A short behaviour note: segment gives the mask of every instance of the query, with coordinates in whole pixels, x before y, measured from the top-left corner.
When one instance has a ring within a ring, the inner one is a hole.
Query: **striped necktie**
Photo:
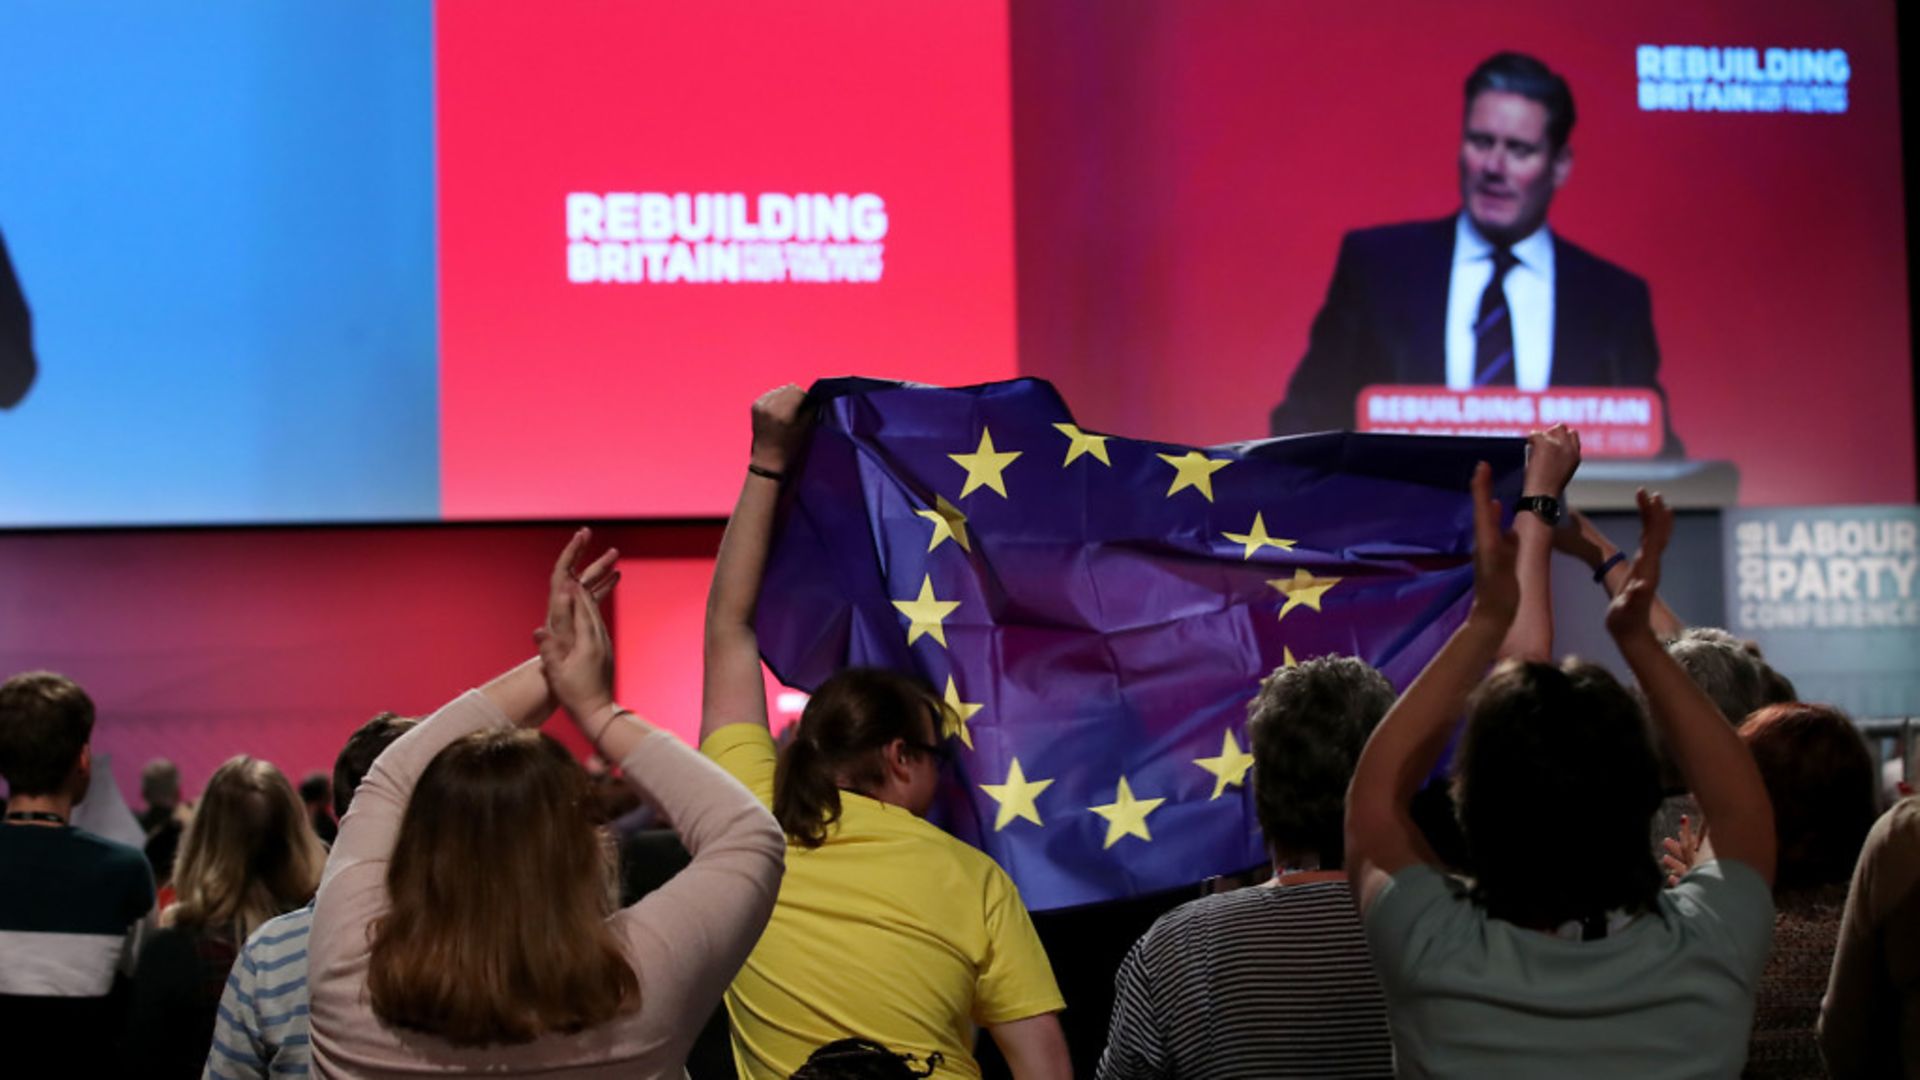
[[[1475,325],[1475,387],[1514,387],[1516,383],[1514,372],[1514,341],[1511,316],[1504,288],[1504,278],[1519,263],[1509,247],[1495,246],[1492,251],[1493,274],[1481,300]]]

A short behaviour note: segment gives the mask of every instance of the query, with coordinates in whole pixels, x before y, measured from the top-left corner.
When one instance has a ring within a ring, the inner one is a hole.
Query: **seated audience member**
[[[1360,758],[1347,802],[1347,858],[1374,962],[1386,992],[1399,1072],[1402,1076],[1735,1076],[1745,1059],[1753,1002],[1771,936],[1775,842],[1771,806],[1751,753],[1657,639],[1648,617],[1673,516],[1659,497],[1641,494],[1642,547],[1607,615],[1607,627],[1642,688],[1684,778],[1715,825],[1715,856],[1667,890],[1644,838],[1661,796],[1654,753],[1634,700],[1610,675],[1592,665],[1506,662],[1481,681],[1519,606],[1514,538],[1501,532],[1485,465],[1474,477],[1476,580],[1469,617],[1377,727]],[[1464,709],[1468,720],[1456,760],[1459,812],[1475,875],[1469,890],[1439,872],[1407,810],[1410,798],[1437,758]]]
[[[385,749],[353,797],[316,900],[308,951],[312,1068],[319,1077],[478,1073],[500,1076],[679,1076],[692,1040],[754,942],[777,896],[785,843],[771,817],[745,789],[695,752],[616,705],[611,694],[611,648],[595,602],[615,578],[610,550],[576,578],[573,567],[589,536],[582,529],[567,546],[550,576],[547,624],[536,634],[541,654],[440,709]],[[557,741],[537,730],[558,700],[586,738],[673,820],[694,860],[669,883],[632,907],[616,909],[613,853],[593,824],[586,772]]]
[[[304,777],[299,786],[299,793],[314,832],[326,844],[331,845],[337,834],[337,821],[332,808],[333,800],[331,780],[326,772],[316,770]]]
[[[134,962],[138,928],[153,907],[155,894],[149,867],[139,851],[70,827],[72,809],[90,782],[94,705],[79,685],[55,673],[35,672],[15,676],[0,685],[0,772],[11,789],[4,824],[0,826],[0,1037],[10,1076],[80,1075],[111,1068],[125,1024],[126,976]]]
[[[1859,853],[1877,814],[1874,757],[1848,717],[1829,706],[1795,704],[1765,706],[1740,725],[1739,734],[1753,755],[1774,810],[1777,856],[1774,889],[1775,919],[1772,950],[1758,987],[1745,1075],[1749,1077],[1816,1077],[1823,1071],[1816,1036],[1820,1004],[1831,969],[1849,882]],[[1669,870],[1683,874],[1692,863],[1711,856],[1709,835],[1692,851],[1667,858]]]
[[[141,774],[141,794],[146,807],[136,816],[145,835],[144,850],[157,884],[164,887],[170,883],[179,844],[191,812],[180,799],[180,775],[177,765],[165,758],[155,758],[143,766]]]
[[[911,1055],[897,1054],[867,1039],[849,1038],[829,1043],[811,1054],[801,1068],[792,1074],[791,1080],[918,1080],[932,1075],[942,1060],[937,1052],[929,1057],[923,1068],[917,1068]]]
[[[1342,829],[1345,794],[1360,747],[1395,698],[1390,684],[1373,668],[1353,657],[1326,657],[1273,671],[1248,709],[1256,810],[1274,866],[1266,886],[1244,888],[1191,901],[1162,917],[1134,946],[1118,970],[1116,998],[1099,1078],[1393,1076],[1385,1001],[1373,971],[1342,863]]]
[[[1708,695],[1727,722],[1737,728],[1751,713],[1767,706],[1796,700],[1792,683],[1766,663],[1758,646],[1715,627],[1692,627],[1679,630],[1666,647],[1692,680]],[[1656,740],[1656,749],[1661,751],[1662,783],[1666,796],[1652,826],[1655,849],[1664,856],[1668,837],[1696,835],[1704,826],[1699,805],[1679,777],[1670,756]]]
[[[1701,689],[1707,693],[1728,723],[1737,727],[1753,712],[1768,705],[1796,701],[1796,692],[1790,680],[1771,668],[1756,644],[1743,640],[1722,629],[1711,627],[1689,627],[1678,634],[1668,645],[1668,651]]]
[[[209,779],[182,840],[174,882],[177,900],[161,914],[160,928],[143,944],[134,978],[132,1015],[127,1046],[128,1069],[146,1076],[198,1076],[204,1067],[220,997],[239,947],[264,921],[308,903],[317,887],[326,855],[291,784],[273,764],[242,755],[224,762]]]
[[[162,826],[174,821],[180,805],[180,773],[177,765],[166,758],[155,758],[144,765],[141,772],[141,794],[145,807],[137,816],[143,830],[150,836]]]
[[[798,1070],[815,1048],[846,1037],[864,1037],[922,1059],[938,1052],[953,1075],[979,1076],[972,1048],[975,1024],[986,1027],[1019,1079],[1068,1076],[1072,1067],[1056,1013],[1064,1006],[1031,920],[1010,879],[989,857],[922,820],[939,785],[942,702],[929,688],[905,676],[866,668],[841,672],[817,688],[804,710],[791,743],[777,755],[768,725],[753,614],[764,573],[781,471],[796,463],[804,432],[799,413],[803,394],[791,385],[764,395],[753,407],[752,466],[721,545],[707,608],[701,750],[771,806],[788,838],[787,874],[768,928],[727,993],[738,1071],[753,1080],[782,1080]]]
[[[1828,1072],[1838,1080],[1920,1077],[1920,798],[1910,797],[1895,804],[1870,830],[1853,873],[1827,992],[1820,1008],[1819,1039]]]
[[[266,921],[247,939],[233,965],[222,993],[204,1075],[210,1079],[267,1078],[270,1073],[305,1075],[309,1064],[308,1036],[307,949],[314,907],[311,903]],[[383,711],[352,733],[335,762],[330,786],[334,813],[344,819],[353,794],[374,760],[391,743],[415,725],[415,720]]]
[[[1275,871],[1268,887],[1238,890],[1190,902],[1161,919],[1133,948],[1119,971],[1117,1000],[1099,1073],[1102,1078],[1392,1076],[1393,1064],[1384,1001],[1343,867],[1345,796],[1360,749],[1395,698],[1390,684],[1366,663],[1347,657],[1318,659],[1272,672],[1248,707],[1256,808]],[[1500,647],[1500,654],[1543,659],[1552,653],[1550,592],[1551,528],[1539,515],[1525,513],[1517,520],[1520,610]],[[1579,465],[1579,437],[1561,425],[1531,435],[1522,491],[1558,498]]]

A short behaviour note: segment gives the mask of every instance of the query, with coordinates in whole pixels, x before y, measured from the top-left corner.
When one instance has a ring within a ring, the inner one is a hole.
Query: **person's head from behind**
[[[175,807],[180,801],[180,774],[177,764],[165,758],[155,758],[144,765],[141,772],[140,787],[142,799],[149,808],[159,809]]]
[[[1354,657],[1324,657],[1272,671],[1248,706],[1256,811],[1275,865],[1312,863],[1331,870],[1343,865],[1343,826],[1346,792],[1362,747],[1395,698],[1393,688],[1378,671]]]
[[[558,742],[538,731],[494,730],[470,734],[443,749],[422,772],[404,813],[387,874],[390,908],[373,930],[368,985],[372,1009],[385,1023],[468,1045],[527,1042],[544,1034],[576,1032],[602,1023],[637,1005],[640,989],[619,941],[605,923],[615,901],[612,852],[590,820],[590,791],[584,770]]]
[[[22,797],[61,797],[77,803],[87,790],[91,766],[90,739],[95,717],[94,706],[87,694],[69,678],[49,672],[40,671],[18,674],[0,685],[0,774],[8,782],[11,803],[17,804]]]
[[[1535,57],[1505,51],[1487,59],[1472,71],[1465,84],[1462,135],[1458,165],[1462,203],[1475,228],[1493,243],[1507,246],[1525,238],[1544,223],[1552,198],[1571,172],[1572,156],[1568,141],[1576,118],[1572,96],[1564,79]]]
[[[931,1075],[944,1060],[939,1052],[929,1054],[923,1067],[916,1067],[911,1055],[895,1053],[879,1043],[863,1038],[845,1038],[828,1043],[816,1049],[802,1066],[791,1075],[790,1080],[918,1080]]]
[[[335,761],[331,776],[330,795],[335,816],[344,820],[355,793],[376,760],[390,744],[418,724],[417,718],[403,717],[391,712],[381,712],[363,724],[350,735]]]
[[[1775,880],[1776,892],[1849,883],[1862,844],[1878,816],[1876,792],[1878,771],[1871,753],[1852,721],[1830,706],[1792,703],[1766,706],[1743,721],[1738,732],[1753,755],[1774,810],[1778,857]]]
[[[1571,659],[1562,666],[1508,661],[1495,669],[1469,699],[1467,725],[1455,761],[1455,798],[1479,900],[1491,916],[1530,928],[1551,930],[1569,921],[1594,919],[1614,910],[1640,912],[1653,904],[1663,879],[1647,842],[1650,821],[1661,800],[1658,768],[1642,712],[1632,696],[1604,668]]]
[[[1668,652],[1713,702],[1729,723],[1737,726],[1753,712],[1765,706],[1795,700],[1793,685],[1767,664],[1757,647],[1721,629],[1709,627],[1690,627],[1668,644]]]
[[[841,791],[851,791],[924,815],[933,803],[944,753],[938,741],[944,704],[923,682],[883,669],[853,668],[834,675],[813,692],[777,765],[773,812],[786,834],[808,848],[822,844],[841,811]]]
[[[308,902],[317,887],[326,854],[291,784],[275,765],[240,754],[221,765],[210,778],[181,839],[172,880],[179,900],[162,915],[166,925],[211,930],[241,942],[266,920]]]

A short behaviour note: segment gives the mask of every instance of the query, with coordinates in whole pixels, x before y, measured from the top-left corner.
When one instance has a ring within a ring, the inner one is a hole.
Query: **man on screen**
[[[1552,386],[1645,388],[1666,399],[1657,377],[1659,357],[1646,281],[1563,240],[1545,225],[1550,202],[1571,171],[1574,104],[1566,81],[1534,57],[1505,51],[1481,63],[1467,79],[1458,169],[1462,210],[1444,219],[1355,230],[1344,237],[1328,295],[1310,330],[1309,346],[1271,420],[1274,435],[1354,427],[1355,396],[1371,384],[1406,384],[1536,391]],[[1661,456],[1680,456],[1681,449],[1668,419]]]

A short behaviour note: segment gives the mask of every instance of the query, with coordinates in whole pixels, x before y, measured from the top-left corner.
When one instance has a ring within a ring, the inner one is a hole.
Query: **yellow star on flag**
[[[1044,826],[1034,800],[1055,781],[1051,779],[1028,781],[1016,756],[1012,761],[1005,784],[980,784],[981,788],[999,804],[994,829],[997,833],[1017,818],[1027,820],[1038,826]]]
[[[1210,799],[1218,799],[1228,785],[1241,786],[1248,770],[1254,762],[1253,756],[1240,747],[1231,729],[1224,734],[1221,754],[1216,757],[1205,757],[1193,760],[1195,764],[1205,769],[1216,777],[1216,783]]]
[[[1321,610],[1321,600],[1325,593],[1344,579],[1336,577],[1316,577],[1304,568],[1297,569],[1291,579],[1270,579],[1267,583],[1287,597],[1277,617],[1283,620],[1287,613],[1297,607],[1307,607],[1317,612]]]
[[[1283,667],[1290,668],[1298,666],[1297,662],[1289,647],[1283,646]]]
[[[967,479],[960,494],[962,498],[984,485],[1004,497],[1008,497],[1002,475],[1003,470],[1021,455],[1021,451],[997,452],[989,430],[983,426],[982,438],[975,452],[949,454],[950,459],[967,470]]]
[[[1251,531],[1245,534],[1223,532],[1224,537],[1230,541],[1244,545],[1245,549],[1243,559],[1250,559],[1262,546],[1270,546],[1284,550],[1291,550],[1298,541],[1272,537],[1267,533],[1262,514],[1257,512]]]
[[[1198,451],[1190,451],[1183,455],[1156,454],[1160,459],[1175,468],[1176,475],[1167,493],[1167,498],[1188,487],[1196,488],[1210,503],[1214,498],[1210,480],[1214,473],[1232,463],[1230,459],[1210,459]]]
[[[961,700],[954,678],[949,674],[945,690],[944,701],[948,711],[942,722],[941,738],[946,738],[957,734],[968,749],[973,748],[967,722],[984,707],[982,703],[970,703]]]
[[[935,597],[929,576],[925,576],[918,596],[912,600],[892,600],[893,605],[911,621],[908,630],[908,645],[912,644],[922,636],[930,635],[944,648],[947,644],[944,634],[943,620],[961,605],[959,601],[940,600]]]
[[[942,496],[936,495],[936,505],[934,509],[918,510],[915,514],[933,522],[934,527],[927,551],[934,551],[943,540],[952,539],[965,550],[970,552],[970,541],[966,528],[966,518],[961,511]]]
[[[1107,436],[1094,435],[1081,431],[1076,425],[1068,423],[1055,423],[1054,427],[1071,440],[1063,465],[1069,465],[1082,455],[1090,455],[1110,467],[1111,463],[1106,446]]]
[[[1108,827],[1103,849],[1110,848],[1122,837],[1130,835],[1148,841],[1152,839],[1146,824],[1146,817],[1164,802],[1165,798],[1137,799],[1133,794],[1124,775],[1118,780],[1116,802],[1088,808],[1108,821]]]

